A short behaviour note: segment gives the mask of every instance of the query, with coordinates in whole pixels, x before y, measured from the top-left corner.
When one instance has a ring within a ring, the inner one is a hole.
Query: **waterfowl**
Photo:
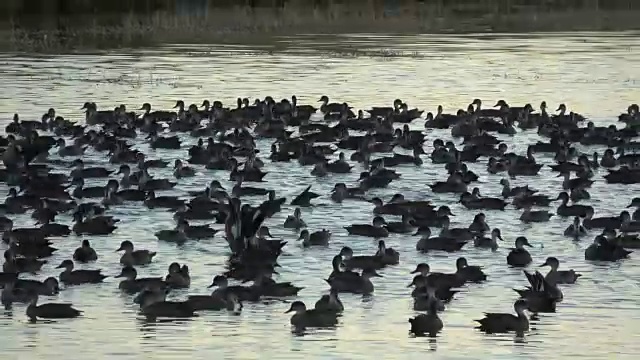
[[[181,160],[177,159],[176,158],[174,165],[174,171],[173,173],[176,178],[193,177],[196,173],[195,169],[192,168],[184,165]]]
[[[327,295],[323,295],[315,304],[314,309],[324,312],[330,312],[341,313],[344,311],[344,307],[339,297],[339,292],[334,289],[330,289],[329,294]]]
[[[516,238],[515,243],[515,247],[509,253],[507,257],[507,264],[514,267],[525,267],[529,265],[532,261],[531,255],[529,253],[523,246],[533,247],[528,241],[526,237],[521,236]]]
[[[82,312],[72,307],[72,304],[54,303],[49,303],[37,305],[38,299],[38,294],[33,293],[29,304],[26,310],[26,315],[31,321],[35,321],[39,318],[44,319],[56,319],[75,318],[81,316]]]
[[[549,221],[553,214],[545,210],[532,211],[530,204],[525,204],[528,205],[524,207],[524,210],[519,219],[525,223],[534,223],[545,222]]]
[[[330,278],[325,280],[331,288],[339,292],[343,292],[366,295],[374,292],[374,286],[370,279],[373,277],[383,277],[373,269],[364,269],[358,278],[350,279],[339,277]]]
[[[63,138],[59,138],[56,142],[56,146],[58,147],[58,152],[57,152],[60,157],[73,156],[82,156],[87,148],[87,146],[83,147],[76,143],[72,145],[66,146],[66,142]]]
[[[305,207],[311,206],[311,205],[310,201],[316,198],[320,197],[320,195],[310,191],[311,187],[311,185],[309,185],[303,192],[298,195],[292,200],[291,205]]]
[[[40,260],[32,258],[22,257],[17,257],[11,249],[7,249],[9,250],[5,250],[4,255],[5,262],[3,264],[3,272],[8,273],[36,273],[40,271],[43,265],[48,262],[45,260]]]
[[[187,301],[193,310],[196,311],[206,310],[211,311],[227,310],[238,315],[242,310],[243,306],[238,296],[232,292],[227,292],[225,297],[206,295],[192,295],[188,296]]]
[[[491,234],[489,238],[479,235],[474,238],[474,246],[482,248],[489,248],[494,251],[498,249],[498,244],[497,240],[503,240],[500,229],[494,228],[491,232]]]
[[[500,180],[500,183],[503,187],[501,193],[501,195],[505,198],[513,197],[518,196],[529,196],[533,195],[538,192],[529,188],[527,184],[526,186],[514,187],[512,188],[508,179],[504,178]]]
[[[82,159],[77,159],[72,162],[71,167],[73,167],[69,177],[73,179],[101,178],[109,177],[114,171],[113,170],[109,170],[103,167],[93,167],[85,168],[84,163]]]
[[[423,226],[418,229],[414,235],[421,235],[421,237],[416,244],[416,250],[422,252],[428,252],[434,250],[439,250],[449,252],[453,252],[461,250],[462,247],[467,244],[467,241],[461,241],[457,239],[449,237],[443,236],[431,237],[431,231],[429,227]]]
[[[432,282],[433,286],[438,289],[444,288],[447,289],[460,287],[464,285],[465,279],[457,273],[449,273],[431,272],[429,264],[424,263],[419,263],[416,267],[410,274],[419,274],[425,277]]]
[[[66,269],[59,275],[60,282],[66,285],[77,285],[91,283],[89,284],[101,283],[107,276],[102,274],[100,270],[74,270],[74,264],[72,260],[65,260],[56,268],[62,268]]]
[[[567,205],[569,201],[569,194],[566,192],[561,192],[556,200],[560,200],[562,201],[561,205],[557,209],[556,215],[567,217],[570,216],[575,216],[586,217],[587,213],[594,211],[593,207],[584,205],[570,205],[572,206]]]
[[[372,225],[364,224],[353,224],[349,226],[344,227],[350,235],[356,235],[369,237],[380,238],[389,236],[389,231],[383,226],[387,224],[383,217],[375,216],[372,222]]]
[[[529,330],[529,321],[525,313],[528,307],[527,301],[523,299],[519,299],[514,304],[515,315],[503,313],[485,313],[485,318],[478,320],[473,320],[481,324],[476,328],[488,334],[513,332],[522,333]]]
[[[97,186],[85,188],[84,186],[84,182],[83,178],[77,178],[72,181],[72,185],[76,186],[72,193],[73,197],[78,199],[87,198],[101,198],[105,197],[106,193],[106,186]]]
[[[531,285],[524,289],[514,289],[520,296],[522,298],[527,300],[528,310],[534,313],[552,313],[556,311],[556,306],[558,302],[562,301],[563,295],[560,289],[554,284],[549,281],[538,271],[532,274],[525,271],[523,272]]]
[[[86,262],[96,261],[98,257],[96,252],[91,246],[88,240],[84,239],[82,242],[81,246],[74,251],[73,258],[74,261],[82,263],[88,263]]]
[[[611,241],[607,240],[604,236],[598,234],[595,238],[593,243],[585,249],[585,260],[592,261],[608,261],[613,262],[627,258],[632,252]]]
[[[636,207],[636,209],[633,214],[632,217],[633,220],[639,221],[640,219],[640,197],[634,197],[631,202],[626,208]]]
[[[211,284],[207,288],[218,287],[212,292],[211,296],[219,296],[224,298],[229,293],[233,293],[242,301],[258,301],[260,297],[260,294],[255,287],[248,287],[237,285],[229,286],[227,277],[222,275],[216,275],[213,279]],[[264,271],[259,271],[250,279],[252,280],[256,278],[260,275],[264,275]]]
[[[594,211],[589,208],[583,221],[583,225],[587,230],[592,229],[598,228],[602,228],[619,229],[622,223],[620,216],[608,217],[593,218]]]
[[[297,328],[318,328],[333,327],[338,324],[337,313],[333,311],[324,311],[320,309],[315,309],[307,310],[306,305],[301,301],[296,301],[291,304],[290,309],[285,312],[288,313],[294,312],[290,320],[291,325]]]
[[[186,232],[186,225],[184,221],[180,221],[174,229],[164,230],[159,230],[154,234],[158,240],[170,242],[179,244],[184,244],[188,239]]]
[[[134,267],[130,266],[124,266],[120,274],[114,277],[117,278],[126,278],[119,283],[119,289],[129,294],[135,294],[150,286],[160,288],[164,288],[168,286],[161,277],[143,278],[137,278],[137,271]]]
[[[437,303],[437,308],[440,312],[445,310],[445,304],[451,302],[455,294],[460,291],[453,290],[447,285],[439,284],[435,283],[437,279],[420,274],[414,276],[412,282],[407,287],[415,286],[415,288],[410,295],[414,298],[413,309],[415,311],[426,311],[430,307],[432,302]]]
[[[587,231],[583,225],[582,224],[579,216],[575,216],[573,220],[572,224],[567,227],[564,232],[564,236],[569,237],[576,239],[580,239],[579,238],[587,235]]]
[[[470,224],[468,228],[474,235],[483,234],[490,230],[489,226],[486,222],[486,215],[482,212],[475,215],[473,220],[471,224]]]
[[[284,224],[284,228],[299,229],[305,227],[306,227],[306,223],[302,220],[301,216],[301,212],[300,208],[295,208],[294,211],[293,215],[289,215],[285,221]]]
[[[620,220],[621,222],[620,227],[620,231],[624,233],[635,232],[640,232],[640,221],[633,221],[630,214],[626,211],[622,211],[620,215]]]
[[[124,251],[124,253],[120,259],[120,264],[127,266],[135,266],[150,264],[157,253],[147,250],[134,250],[134,246],[132,242],[127,240],[121,242],[120,246],[115,252]]]
[[[147,193],[147,196],[144,202],[145,205],[150,208],[155,208],[159,207],[172,209],[173,210],[177,210],[185,206],[185,201],[175,196],[156,196],[154,191],[152,190]]]
[[[436,302],[432,301],[429,306],[426,314],[420,314],[413,318],[409,319],[409,323],[411,324],[410,332],[418,336],[427,334],[431,337],[435,337],[437,333],[441,331],[443,327],[443,323],[437,314],[438,310]]]
[[[195,316],[195,311],[190,302],[186,301],[156,301],[158,302],[153,302],[141,308],[141,313],[145,316],[147,320],[152,321],[160,317],[163,318],[187,318]]]
[[[83,220],[81,212],[74,215],[75,222],[71,230],[78,235],[84,234],[99,235],[109,235],[118,228],[114,225],[118,220],[113,218],[109,216],[100,216],[89,218]]]
[[[474,239],[474,233],[470,229],[466,228],[449,228],[450,224],[449,216],[445,216],[442,223],[442,228],[440,233],[440,237],[448,237],[454,239],[458,241],[468,241]]]
[[[457,276],[463,278],[467,282],[472,282],[476,283],[484,281],[487,279],[487,275],[483,272],[480,266],[469,266],[467,260],[463,257],[459,257],[456,261]]]
[[[169,287],[174,289],[189,288],[191,280],[188,267],[187,265],[181,265],[173,261],[170,265],[168,269],[168,274],[165,278],[165,283],[169,285]]]
[[[307,229],[302,230],[298,239],[298,240],[302,240],[303,247],[318,246],[326,246],[329,244],[329,240],[331,236],[331,232],[325,229],[311,233]]]
[[[576,273],[573,269],[567,270],[558,270],[560,262],[557,258],[553,257],[548,257],[545,261],[541,266],[548,266],[551,268],[545,277],[548,282],[552,284],[574,284],[578,278],[582,276],[582,274]]]

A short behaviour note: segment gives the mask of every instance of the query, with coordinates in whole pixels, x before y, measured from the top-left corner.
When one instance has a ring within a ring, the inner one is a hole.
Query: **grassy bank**
[[[335,4],[327,9],[302,8],[298,6],[285,6],[281,8],[254,8],[248,7],[210,8],[203,16],[183,16],[167,11],[155,11],[151,14],[129,13],[118,15],[88,15],[69,17],[59,16],[47,22],[40,22],[38,28],[21,26],[11,20],[5,22],[0,28],[0,50],[58,52],[76,49],[84,50],[155,45],[165,43],[263,42],[266,38],[278,35],[352,33],[452,33],[497,32],[572,31],[599,31],[640,30],[640,10],[607,10],[586,8],[561,11],[541,11],[532,8],[514,12],[465,12],[447,11],[415,3],[410,6],[397,7],[391,14],[374,7]]]

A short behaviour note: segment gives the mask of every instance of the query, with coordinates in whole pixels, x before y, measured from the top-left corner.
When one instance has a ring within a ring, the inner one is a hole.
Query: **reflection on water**
[[[470,249],[462,252],[471,264],[483,265],[491,281],[460,292],[442,316],[445,327],[437,339],[409,337],[407,319],[413,315],[407,284],[415,264],[426,260],[435,271],[453,271],[455,256],[438,254],[420,255],[415,252],[416,237],[392,234],[387,243],[401,252],[401,265],[382,271],[384,278],[375,279],[376,293],[369,301],[356,296],[342,296],[346,311],[338,329],[306,331],[305,336],[294,336],[289,329],[288,301],[245,305],[241,316],[207,312],[192,320],[148,323],[140,319],[131,298],[117,293],[117,280],[109,277],[103,285],[87,285],[64,290],[55,301],[70,302],[85,312],[85,318],[72,321],[27,323],[22,306],[0,317],[0,332],[6,357],[21,358],[27,355],[63,359],[74,353],[87,357],[134,359],[221,358],[279,358],[370,359],[373,354],[386,358],[422,358],[428,350],[445,359],[534,359],[567,357],[602,358],[615,349],[618,358],[638,354],[638,257],[617,265],[593,265],[582,260],[586,241],[574,244],[560,236],[568,220],[556,217],[544,225],[523,226],[515,220],[520,213],[510,208],[503,212],[487,211],[488,225],[501,228],[506,241],[496,254]],[[107,109],[122,103],[133,109],[148,101],[157,109],[172,107],[177,99],[195,103],[217,99],[233,105],[237,96],[283,98],[296,94],[302,103],[315,103],[322,93],[358,108],[385,105],[397,98],[431,112],[441,103],[449,113],[479,97],[489,105],[502,98],[513,104],[531,103],[536,107],[544,99],[552,106],[561,102],[598,122],[610,121],[629,104],[640,100],[640,67],[639,38],[633,34],[575,34],[448,36],[373,36],[365,35],[285,37],[260,47],[230,46],[170,46],[141,50],[133,49],[107,53],[58,55],[4,54],[0,56],[0,117],[8,122],[15,111],[24,119],[36,119],[51,106],[68,118],[81,119],[80,104],[90,100]],[[472,328],[484,311],[510,312],[516,295],[510,288],[526,285],[521,271],[506,268],[505,257],[513,240],[521,234],[537,245],[532,251],[536,264],[552,254],[583,275],[576,285],[563,287],[565,298],[557,314],[542,314],[523,338],[511,335],[484,336]],[[204,294],[212,276],[222,271],[226,249],[222,238],[176,247],[156,241],[153,232],[173,226],[170,213],[125,205],[110,212],[122,220],[113,237],[91,239],[101,258],[95,266],[112,276],[118,274],[116,244],[127,238],[139,247],[159,251],[155,264],[139,270],[141,276],[163,275],[170,261],[188,262],[193,274],[191,294]],[[311,230],[330,229],[334,235],[330,249],[302,250],[294,244],[295,235],[279,226],[292,210],[288,207],[269,222],[272,234],[290,241],[281,260],[280,279],[304,286],[300,297],[310,306],[327,290],[323,279],[330,271],[330,259],[346,243],[358,253],[373,253],[376,244],[370,239],[347,237],[343,225],[371,221],[370,207],[353,201],[337,206],[322,197],[315,207],[302,212]],[[400,167],[403,179],[371,194],[387,199],[397,191],[412,199],[431,199],[437,204],[449,204],[456,215],[453,226],[466,226],[473,217],[448,195],[432,194],[426,185],[442,177],[442,166],[426,163],[420,168]],[[266,162],[267,186],[290,198],[312,182],[314,191],[326,194],[335,182],[353,183],[356,174],[336,175],[319,184],[295,163],[277,166]],[[609,186],[598,180],[591,191],[598,215],[617,214],[637,187]],[[469,167],[480,175],[481,192],[488,196],[499,193],[499,176],[487,175],[482,162]],[[213,176],[226,180],[228,175],[207,172],[179,183],[176,193],[204,188]],[[70,255],[81,241],[73,236],[55,241],[60,250],[49,262],[55,265]],[[530,184],[551,196],[558,192],[562,183],[545,168],[541,172],[546,184]],[[538,136],[529,132],[508,140],[520,154]],[[149,150],[146,145],[137,145],[153,158],[185,157],[186,151]],[[426,152],[430,152],[431,139],[449,134],[435,129],[428,137]],[[32,226],[28,215],[18,218],[16,226]],[[104,155],[90,154],[88,161],[104,162]],[[549,165],[553,159],[541,154],[538,161]],[[268,151],[269,141],[259,141],[259,149]],[[170,177],[170,169],[156,172],[156,176]],[[176,291],[173,298],[183,298],[187,291]],[[57,273],[48,265],[46,275]],[[411,125],[421,129],[421,120]],[[512,185],[524,185],[521,178]]]

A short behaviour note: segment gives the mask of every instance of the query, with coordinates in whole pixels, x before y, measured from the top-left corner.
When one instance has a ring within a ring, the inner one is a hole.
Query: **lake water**
[[[570,220],[554,216],[549,223],[525,226],[517,220],[520,212],[510,207],[505,212],[485,211],[490,227],[499,227],[506,241],[495,254],[468,247],[459,254],[418,254],[415,250],[416,236],[392,234],[386,242],[401,253],[401,265],[381,270],[383,278],[375,279],[375,295],[368,300],[346,294],[341,296],[346,308],[338,329],[292,335],[286,303],[246,304],[241,316],[207,312],[190,321],[146,323],[137,316],[137,306],[117,289],[118,279],[108,278],[104,284],[79,286],[63,290],[54,301],[71,302],[86,313],[84,318],[60,322],[29,324],[22,306],[0,316],[3,359],[21,359],[31,356],[66,360],[71,353],[84,358],[151,359],[259,358],[370,359],[372,354],[385,359],[420,359],[426,356],[445,359],[551,359],[577,356],[584,359],[633,358],[640,352],[640,275],[638,255],[617,264],[598,265],[585,262],[583,252],[595,234],[577,243],[560,236]],[[543,99],[554,109],[560,102],[600,124],[611,123],[631,102],[640,102],[640,38],[634,33],[561,33],[538,35],[311,36],[283,38],[263,46],[167,46],[149,49],[116,50],[105,53],[54,55],[0,54],[0,117],[3,129],[15,111],[24,119],[36,119],[51,106],[68,119],[84,119],[80,108],[85,101],[95,101],[101,109],[124,103],[132,110],[149,101],[155,109],[170,109],[179,98],[191,103],[218,99],[233,107],[237,96],[253,98],[270,95],[278,99],[296,94],[301,103],[315,103],[321,95],[362,108],[386,105],[398,97],[412,106],[434,112],[440,103],[450,113],[480,97],[487,107],[504,98],[511,104],[532,103],[536,108]],[[327,195],[335,182],[354,183],[360,170],[318,181],[296,163],[274,165],[266,161],[266,186],[290,198],[310,184],[323,196],[302,214],[311,230],[329,229],[334,233],[329,249],[303,250],[294,243],[297,235],[281,227],[292,208],[288,206],[267,222],[273,235],[289,240],[277,279],[305,287],[299,297],[310,307],[328,289],[323,279],[331,272],[330,259],[345,244],[361,255],[375,252],[375,240],[347,236],[344,225],[371,222],[372,206],[359,202],[331,203]],[[159,251],[153,265],[139,268],[140,276],[163,276],[172,260],[189,264],[193,276],[190,291],[174,291],[170,297],[180,299],[188,294],[206,294],[212,277],[222,272],[227,249],[222,237],[178,247],[156,241],[153,232],[175,226],[169,212],[125,204],[109,212],[122,220],[111,237],[89,237],[101,259],[86,268],[101,268],[111,277],[119,272],[117,248],[122,240],[131,239],[137,247]],[[525,337],[483,335],[472,328],[484,311],[510,312],[517,295],[511,288],[528,285],[523,273],[506,265],[506,256],[516,236],[526,235],[535,246],[531,251],[536,267],[548,256],[558,256],[564,268],[572,268],[584,275],[575,285],[563,286],[564,298],[556,314],[542,314]],[[454,272],[456,257],[463,255],[473,264],[482,265],[491,278],[486,284],[468,286],[441,315],[446,327],[436,340],[409,337],[407,319],[413,315],[409,272],[420,262],[428,262],[434,271]],[[460,207],[453,195],[433,194],[427,185],[445,178],[443,165],[433,165],[426,157],[424,166],[399,166],[402,179],[369,194],[387,199],[398,191],[410,199],[430,199],[437,205],[449,205],[455,215],[451,227],[468,226],[475,213]],[[605,185],[600,169],[591,192],[597,217],[618,214],[638,192],[639,186]],[[561,181],[545,167],[537,178],[520,178],[511,185],[529,184],[549,196],[561,192]],[[53,268],[71,255],[82,239],[73,235],[56,241],[57,252],[38,279],[59,273]],[[230,189],[227,172],[200,171],[197,177],[180,181],[174,194],[203,188],[215,177]],[[480,176],[479,186],[484,196],[498,196],[500,175],[487,175],[484,160],[469,167]],[[507,140],[511,148],[523,154],[526,144],[540,139],[530,130]],[[139,144],[151,158],[186,159],[186,148],[180,151],[153,150]],[[432,139],[450,136],[447,130],[430,131],[425,150],[430,153]],[[29,215],[16,217],[16,226],[33,226]],[[87,159],[106,164],[105,156],[89,151]],[[171,169],[153,171],[157,177],[171,177]],[[549,155],[538,154],[538,162],[553,163]],[[269,141],[259,141],[259,149],[268,153]],[[423,121],[415,120],[411,127],[423,128]],[[603,151],[602,147],[591,147],[582,151]],[[61,216],[58,222],[70,223],[70,218]],[[105,183],[88,180],[87,186]],[[184,137],[190,146],[196,140]],[[263,200],[248,198],[253,204]]]

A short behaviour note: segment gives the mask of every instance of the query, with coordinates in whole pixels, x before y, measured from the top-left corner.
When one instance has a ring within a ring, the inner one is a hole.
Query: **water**
[[[382,270],[383,278],[375,279],[375,296],[367,302],[356,296],[342,295],[346,311],[337,330],[316,331],[301,337],[291,335],[286,303],[246,305],[241,316],[207,312],[190,321],[148,324],[140,319],[130,297],[118,294],[117,279],[109,278],[101,285],[85,285],[64,290],[55,301],[70,302],[86,313],[83,319],[29,325],[22,306],[0,316],[0,335],[4,358],[17,359],[31,354],[62,360],[73,352],[84,357],[157,358],[279,358],[370,359],[372,354],[389,359],[422,358],[427,351],[442,359],[542,359],[570,357],[602,358],[615,351],[617,358],[630,358],[640,351],[637,256],[618,264],[596,265],[584,262],[583,251],[590,241],[574,242],[559,236],[570,220],[554,217],[549,223],[525,226],[517,221],[520,212],[510,208],[503,212],[486,211],[489,225],[501,228],[506,241],[496,254],[467,247],[461,254],[472,264],[483,265],[491,280],[485,284],[472,286],[457,295],[442,317],[446,327],[436,340],[409,337],[407,319],[412,316],[408,274],[418,262],[429,262],[434,271],[451,272],[458,255],[418,254],[415,250],[416,236],[392,234],[386,242],[401,253],[401,265]],[[81,119],[80,106],[86,101],[94,101],[103,109],[125,103],[131,110],[148,101],[157,109],[171,108],[179,98],[188,103],[219,99],[232,106],[237,96],[282,98],[296,94],[302,103],[314,103],[323,93],[358,108],[390,104],[396,97],[433,113],[439,103],[450,113],[479,97],[489,106],[501,97],[514,104],[549,102],[550,108],[562,102],[600,124],[610,123],[631,103],[640,100],[640,40],[632,33],[577,33],[536,35],[390,36],[357,35],[334,37],[302,36],[282,39],[266,46],[174,46],[116,51],[103,54],[71,54],[67,55],[3,54],[0,58],[0,117],[7,123],[15,111],[24,119],[36,119],[52,105],[66,118]],[[187,262],[194,276],[189,294],[205,294],[212,277],[222,271],[227,248],[221,237],[180,247],[158,242],[152,233],[174,226],[169,212],[126,205],[109,212],[122,220],[111,237],[87,237],[99,253],[99,262],[84,268],[100,268],[113,277],[119,270],[117,248],[121,240],[131,239],[137,247],[160,252],[153,264],[138,270],[141,276],[163,276],[170,261]],[[289,240],[278,280],[304,286],[299,298],[311,306],[328,288],[322,279],[331,272],[330,259],[346,243],[359,254],[373,254],[376,243],[371,239],[347,236],[343,225],[372,221],[371,206],[356,201],[334,205],[325,195],[302,213],[311,231],[327,228],[334,232],[330,248],[303,250],[295,244],[296,234],[282,228],[283,219],[293,210],[288,206],[267,223],[273,235]],[[555,314],[542,315],[523,339],[506,336],[488,336],[475,332],[473,320],[481,318],[484,311],[511,312],[516,295],[510,288],[527,285],[522,272],[505,266],[508,248],[519,234],[534,242],[532,267],[552,255],[561,258],[563,268],[573,268],[584,275],[575,285],[562,287],[566,298]],[[462,208],[453,196],[433,194],[426,185],[444,178],[443,165],[432,165],[427,159],[422,167],[399,166],[404,180],[392,182],[388,189],[370,192],[387,200],[399,191],[409,199],[431,199],[436,205],[448,204],[456,215],[451,227],[467,226],[475,213]],[[317,193],[327,194],[335,182],[355,183],[358,172],[317,181],[296,163],[274,165],[266,161],[266,186],[291,199],[309,183]],[[638,190],[638,186],[605,185],[600,169],[591,192],[597,217],[618,214]],[[556,195],[561,189],[561,180],[544,167],[539,178],[518,178],[512,186],[528,184],[548,195]],[[203,189],[214,176],[229,188],[228,173],[201,170],[196,178],[181,180],[174,193]],[[72,236],[55,241],[59,250],[38,278],[57,274],[53,267],[70,256],[82,239]],[[484,161],[469,166],[480,176],[479,186],[484,196],[498,196],[500,176],[487,175]],[[519,153],[539,137],[530,131],[507,141]],[[186,151],[152,150],[138,144],[152,158],[186,158]],[[87,160],[103,164],[107,159],[90,151]],[[28,216],[17,217],[16,226],[33,226]],[[432,139],[449,133],[437,130],[428,134],[427,153]],[[153,172],[158,177],[171,177],[168,169]],[[268,153],[269,141],[259,141],[259,149]],[[552,159],[539,153],[537,160],[548,165]],[[172,298],[183,298],[188,291],[175,291]],[[424,122],[415,120],[411,127],[421,128]],[[102,181],[88,181],[86,186],[97,185]],[[58,221],[71,223],[69,218],[61,216]],[[604,150],[596,146],[582,151]],[[189,145],[196,140],[184,137]],[[263,199],[248,199],[255,204]]]

